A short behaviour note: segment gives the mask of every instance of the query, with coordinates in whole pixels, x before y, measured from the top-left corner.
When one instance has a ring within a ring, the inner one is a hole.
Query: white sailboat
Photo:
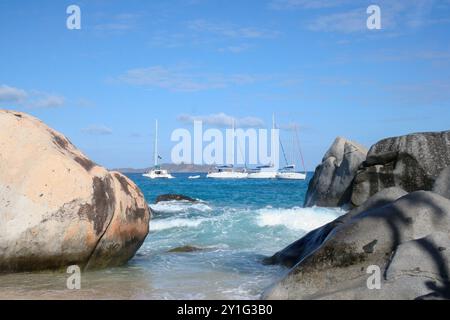
[[[277,172],[277,170],[273,164],[269,164],[269,165],[258,166],[255,171],[249,172],[248,174],[248,178],[251,179],[272,179],[276,178]]]
[[[143,176],[151,179],[171,179],[175,178],[166,170],[162,169],[161,168],[159,164],[159,159],[162,159],[161,158],[158,153],[158,120],[156,120],[155,123],[155,132],[154,153],[154,167],[147,172],[147,173],[143,174]]]
[[[304,170],[304,172],[300,172],[296,171],[296,167],[295,164],[288,164],[284,148],[280,140],[280,143],[286,163],[286,166],[280,170],[276,175],[276,179],[287,180],[304,180],[307,178],[307,174],[304,163],[303,156],[301,151],[300,144],[297,131],[297,126],[293,130],[293,140],[292,147],[293,153],[292,151],[293,156],[292,157],[294,161],[295,155],[294,149],[295,143],[294,139],[296,139],[298,146],[299,151]]]
[[[236,171],[236,169],[231,165],[225,165],[223,166],[217,166],[214,172],[209,172],[206,177],[208,178],[221,179],[243,179],[247,178],[248,174],[245,169],[242,171]]]
[[[247,178],[252,179],[275,179],[278,171],[272,163],[267,165],[263,165],[256,167],[256,170],[249,172]],[[273,115],[272,118],[272,128],[274,129],[276,128],[275,121],[275,115]]]
[[[213,172],[209,172],[206,176],[207,178],[218,179],[244,179],[248,177],[248,174],[246,168],[242,169],[243,170],[238,170],[232,165],[224,165],[222,166],[217,166]],[[234,133],[235,127],[235,125],[233,121],[233,126],[232,128]]]
[[[289,165],[280,170],[276,175],[277,180],[278,179],[287,180],[304,180],[308,177],[306,172],[296,172],[295,169],[295,165]]]

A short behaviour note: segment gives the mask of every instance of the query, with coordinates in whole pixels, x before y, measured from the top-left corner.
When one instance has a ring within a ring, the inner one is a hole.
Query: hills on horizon
[[[184,164],[177,164],[167,163],[165,164],[161,164],[161,168],[169,171],[175,173],[206,173],[211,171],[216,167],[213,165],[206,165]],[[150,170],[152,167],[146,168],[115,168],[111,170],[116,171],[123,173],[144,173]]]

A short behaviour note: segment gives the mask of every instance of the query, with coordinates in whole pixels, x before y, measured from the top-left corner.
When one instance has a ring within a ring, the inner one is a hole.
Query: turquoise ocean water
[[[196,180],[188,179],[189,174],[175,174],[176,180],[150,180],[139,174],[128,174],[130,178],[140,187],[154,213],[150,226],[150,233],[138,253],[125,267],[82,273],[82,289],[71,291],[66,289],[67,274],[60,272],[49,272],[0,275],[0,297],[24,298],[127,299],[258,299],[264,290],[285,274],[287,270],[283,267],[262,265],[261,261],[265,256],[269,256],[296,240],[306,233],[336,218],[344,212],[336,209],[316,208],[302,208],[308,181],[254,180],[213,180],[202,177]],[[199,199],[199,203],[171,202],[154,203],[157,195],[176,193]],[[192,252],[178,253],[169,251],[183,246],[193,246],[200,250]]]
[[[307,232],[336,218],[342,211],[320,208],[302,209],[309,179],[305,181],[257,180],[213,180],[202,177],[196,181],[187,179],[189,174],[176,174],[177,179],[167,180],[150,180],[138,174],[132,174],[128,176],[139,185],[151,207],[155,212],[150,227],[151,232],[131,265],[146,265],[161,293],[160,298],[239,298],[243,299],[258,298],[262,291],[269,286],[287,270],[277,266],[266,266],[261,263],[262,257],[271,255],[297,239]],[[200,199],[201,203],[169,202],[154,204],[156,196],[170,193],[177,193]],[[168,253],[171,249],[182,246],[195,246],[205,250],[189,253]]]

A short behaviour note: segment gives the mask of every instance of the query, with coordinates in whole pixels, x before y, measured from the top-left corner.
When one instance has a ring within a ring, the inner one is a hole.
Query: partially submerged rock
[[[450,298],[450,282],[448,262],[450,258],[450,200],[431,192],[419,191],[404,196],[394,202],[384,205],[368,206],[366,210],[356,209],[360,212],[350,217],[339,223],[330,231],[324,241],[319,245],[312,240],[311,247],[317,247],[307,252],[283,280],[266,292],[265,298],[270,299],[393,299]],[[379,290],[370,290],[367,285],[368,271],[372,265],[380,268],[381,286]]]
[[[305,202],[306,207],[316,206],[331,207],[341,206],[347,204],[350,200],[352,182],[361,163],[366,159],[367,149],[359,144],[340,137],[338,137],[324,156],[321,163],[316,169],[313,177],[309,184]]]
[[[345,223],[352,218],[365,211],[371,210],[382,207],[394,201],[407,194],[404,190],[397,188],[389,188],[379,192],[360,207],[354,209],[348,213],[325,225],[310,232],[303,237],[277,253],[271,257],[262,260],[264,264],[280,264],[290,268],[294,266],[322,245],[332,231],[337,227]]]
[[[201,251],[205,250],[204,248],[196,247],[197,246],[185,245],[187,246],[183,246],[171,249],[167,252],[172,253],[189,253]]]
[[[63,135],[53,130],[37,119],[23,113],[0,110],[0,271],[25,271],[65,267],[75,264],[85,268],[95,268],[120,265],[131,259],[145,239],[149,229],[149,209],[141,192],[131,180],[117,172],[110,172],[94,163],[83,154]]]
[[[194,203],[199,201],[198,200],[184,195],[176,194],[164,194],[166,195],[161,195],[156,198],[155,203],[170,201],[185,201]]]

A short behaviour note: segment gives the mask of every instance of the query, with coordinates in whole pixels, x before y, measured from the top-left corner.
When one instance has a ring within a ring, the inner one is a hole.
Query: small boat
[[[188,179],[198,179],[202,176],[198,175],[194,175],[196,176],[189,176]]]
[[[233,165],[224,165],[220,166],[217,166],[213,172],[209,172],[206,177],[208,178],[219,179],[244,179],[248,177],[248,174],[246,168],[242,169],[244,170],[236,170]],[[233,120],[232,130],[235,131],[235,123]]]
[[[295,169],[295,165],[289,165],[291,166],[287,166],[282,169],[276,174],[276,178],[278,179],[285,180],[304,180],[308,177],[306,172],[296,172]]]
[[[245,169],[242,171],[236,171],[233,165],[225,165],[224,166],[220,166],[216,167],[216,171],[212,172],[209,172],[206,177],[208,178],[221,179],[244,179],[248,177],[248,174]]]
[[[174,178],[168,171],[168,170],[161,169],[160,165],[159,164],[159,160],[162,159],[160,155],[159,157],[158,150],[158,120],[156,120],[155,123],[155,132],[154,153],[154,167],[147,172],[148,173],[143,174],[143,176],[151,179],[174,179]]]
[[[263,166],[259,166],[253,171],[249,172],[247,178],[250,179],[275,179],[277,174],[277,171],[274,165],[265,165]]]
[[[148,172],[142,175],[145,177],[152,179],[174,179],[174,177],[166,170],[160,169],[159,166],[156,166]]]
[[[303,164],[304,172],[299,172],[295,170],[296,166],[293,164],[289,165],[283,145],[280,139],[280,144],[286,164],[285,168],[280,169],[276,175],[276,178],[282,180],[306,180],[307,174],[301,149],[297,130],[299,129],[295,126],[293,131],[292,156],[292,160],[295,161],[294,148],[295,144],[297,144],[302,164]]]

